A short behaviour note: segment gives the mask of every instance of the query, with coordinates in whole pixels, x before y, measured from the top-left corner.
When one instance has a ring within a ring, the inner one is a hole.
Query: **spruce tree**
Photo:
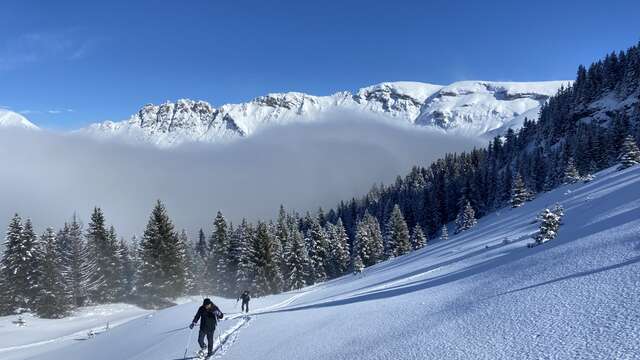
[[[353,266],[353,269],[354,273],[361,273],[365,267],[362,260],[359,255],[356,255],[353,260],[352,262]]]
[[[209,277],[213,282],[214,284],[213,293],[225,296],[229,295],[229,282],[230,282],[227,263],[228,258],[227,256],[229,249],[229,241],[228,236],[227,223],[224,217],[219,210],[214,221],[214,231],[211,237],[210,242],[211,254],[209,260]]]
[[[33,284],[28,280],[32,276],[32,271],[30,258],[36,254],[27,244],[23,244],[24,239],[22,235],[23,229],[22,218],[16,213],[9,223],[5,238],[4,247],[5,249],[1,265],[1,269],[3,284],[2,290],[4,307],[6,312],[11,312],[18,308],[27,308],[29,301],[26,295],[28,288]]]
[[[118,244],[118,249],[122,272],[122,285],[120,294],[117,294],[119,298],[124,300],[128,298],[132,293],[134,288],[135,282],[135,275],[136,269],[132,257],[130,248],[122,238]]]
[[[183,229],[178,236],[180,251],[180,255],[182,259],[184,270],[184,288],[186,294],[197,294],[196,275],[195,271],[197,270],[195,266],[196,262],[196,254],[185,229]]]
[[[444,241],[448,240],[448,230],[446,226],[447,225],[443,225],[440,232],[440,239]]]
[[[21,246],[24,247],[27,256],[22,259],[22,267],[18,271],[24,270],[20,276],[24,276],[25,280],[26,288],[21,289],[21,294],[26,301],[26,308],[35,310],[35,302],[37,297],[40,293],[42,276],[40,263],[41,264],[42,245],[35,233],[30,219],[26,219],[21,236]]]
[[[169,298],[174,298],[184,293],[184,280],[185,272],[182,255],[180,249],[180,242],[175,232],[173,224],[168,215],[163,203],[159,200],[153,209],[146,227],[140,246],[141,267],[136,288],[141,296],[151,304],[155,304],[154,297]]]
[[[523,204],[531,198],[531,195],[529,191],[526,187],[522,177],[519,173],[515,176],[511,190],[511,205],[514,209],[523,205]]]
[[[348,236],[344,227],[342,220],[339,218],[335,226],[333,226],[332,237],[331,241],[333,253],[333,259],[335,259],[336,268],[337,272],[337,276],[344,274],[348,270],[350,262],[350,257],[348,240]]]
[[[328,247],[327,235],[326,233],[320,224],[318,219],[313,219],[309,231],[309,243],[310,245],[309,250],[310,260],[314,269],[313,273],[314,275],[313,282],[315,283],[325,281],[327,278],[327,270],[326,266],[328,262],[330,251]]]
[[[90,301],[94,303],[101,303],[115,300],[111,296],[113,288],[113,274],[112,253],[109,248],[109,244],[108,233],[105,226],[105,220],[101,208],[95,207],[86,231],[87,260],[92,271],[89,275],[89,283],[91,284],[88,295]]]
[[[414,250],[416,250],[425,247],[427,243],[427,238],[419,224],[416,224],[412,232],[411,238],[411,242]]]
[[[563,180],[564,184],[573,184],[581,180],[580,174],[579,173],[576,167],[574,159],[570,157],[567,162],[566,168],[565,168]]]
[[[554,239],[557,235],[561,222],[562,218],[564,214],[562,207],[560,205],[556,205],[553,209],[545,209],[540,213],[539,217],[540,223],[541,221],[539,232],[535,237],[536,243],[541,244],[547,241]]]
[[[465,204],[461,210],[456,220],[456,234],[469,229],[476,225],[477,222],[475,216],[475,212],[470,203],[467,200]]]
[[[254,271],[254,266],[252,261],[253,255],[252,256],[253,246],[253,231],[250,224],[244,218],[238,228],[238,238],[240,242],[238,260],[238,266],[236,272],[236,283],[238,289],[247,289],[252,283]]]
[[[40,280],[40,285],[34,306],[39,316],[45,318],[60,318],[66,315],[71,308],[72,302],[72,297],[66,285],[63,275],[63,267],[56,243],[56,234],[52,228],[47,228],[41,239],[42,248],[39,255],[41,258],[39,271],[41,275]]]
[[[628,135],[625,139],[622,145],[619,159],[620,163],[618,170],[621,170],[640,164],[640,151],[633,137]]]
[[[86,300],[88,288],[90,287],[90,275],[94,270],[88,262],[87,248],[83,240],[82,233],[82,226],[74,213],[71,222],[65,225],[58,239],[58,246],[64,271],[65,282],[72,296],[72,301],[75,306],[82,306]]]
[[[294,290],[300,289],[305,286],[308,275],[307,270],[309,266],[309,261],[307,252],[302,235],[298,230],[294,230],[291,234],[291,247],[286,259],[287,267],[289,271],[286,275],[286,282],[289,290]]]
[[[393,209],[387,226],[388,249],[386,250],[390,256],[400,256],[410,252],[412,248],[411,245],[409,230],[399,206],[396,204]]]

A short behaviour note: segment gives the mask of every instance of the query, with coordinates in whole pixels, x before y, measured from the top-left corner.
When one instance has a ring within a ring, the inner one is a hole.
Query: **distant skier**
[[[213,336],[217,323],[217,321],[223,319],[224,315],[216,305],[208,298],[205,298],[202,306],[200,306],[189,328],[192,330],[200,319],[200,327],[198,339],[198,343],[201,349],[198,355],[203,356],[205,349],[204,338],[207,337],[207,358],[213,354]]]
[[[248,290],[246,290],[238,297],[237,301],[240,301],[238,300],[242,299],[241,311],[244,312],[248,313],[249,312],[249,308],[250,294]]]

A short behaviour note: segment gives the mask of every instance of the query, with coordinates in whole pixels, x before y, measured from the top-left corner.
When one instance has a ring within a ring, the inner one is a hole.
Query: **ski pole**
[[[192,336],[193,332],[193,331],[191,328],[189,331],[188,341],[186,345],[185,352],[183,358],[185,360],[187,359],[187,355],[191,341]]]

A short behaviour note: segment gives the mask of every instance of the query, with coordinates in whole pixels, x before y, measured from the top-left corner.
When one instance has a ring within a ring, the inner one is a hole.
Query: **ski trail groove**
[[[269,311],[285,307],[289,305],[299,298],[308,293],[310,291],[304,291],[306,292],[299,293],[276,304],[257,309],[257,310],[251,313],[251,315],[241,313],[232,315],[227,319],[232,320],[242,318],[239,322],[223,333],[219,338],[215,340],[213,348],[213,354],[212,358],[219,358],[226,354],[227,352],[236,341],[239,331],[246,326],[252,321],[252,315],[257,315]]]

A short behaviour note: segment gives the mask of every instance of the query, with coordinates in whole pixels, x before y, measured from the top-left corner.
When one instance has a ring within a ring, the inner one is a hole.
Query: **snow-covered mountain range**
[[[518,128],[525,117],[536,118],[540,106],[562,86],[566,86],[571,81],[517,82],[464,81],[445,86],[416,82],[387,82],[363,88],[355,92],[340,92],[327,96],[315,96],[297,92],[275,93],[259,97],[245,103],[223,105],[217,108],[206,102],[183,99],[158,105],[149,104],[144,106],[128,120],[116,122],[110,121],[93,124],[79,131],[103,138],[122,138],[130,142],[150,143],[163,147],[168,147],[187,142],[222,142],[251,135],[270,126],[302,122],[312,122],[336,111],[353,111],[376,116],[381,116],[403,123],[434,127],[475,136],[493,135],[500,133],[509,127]]]

